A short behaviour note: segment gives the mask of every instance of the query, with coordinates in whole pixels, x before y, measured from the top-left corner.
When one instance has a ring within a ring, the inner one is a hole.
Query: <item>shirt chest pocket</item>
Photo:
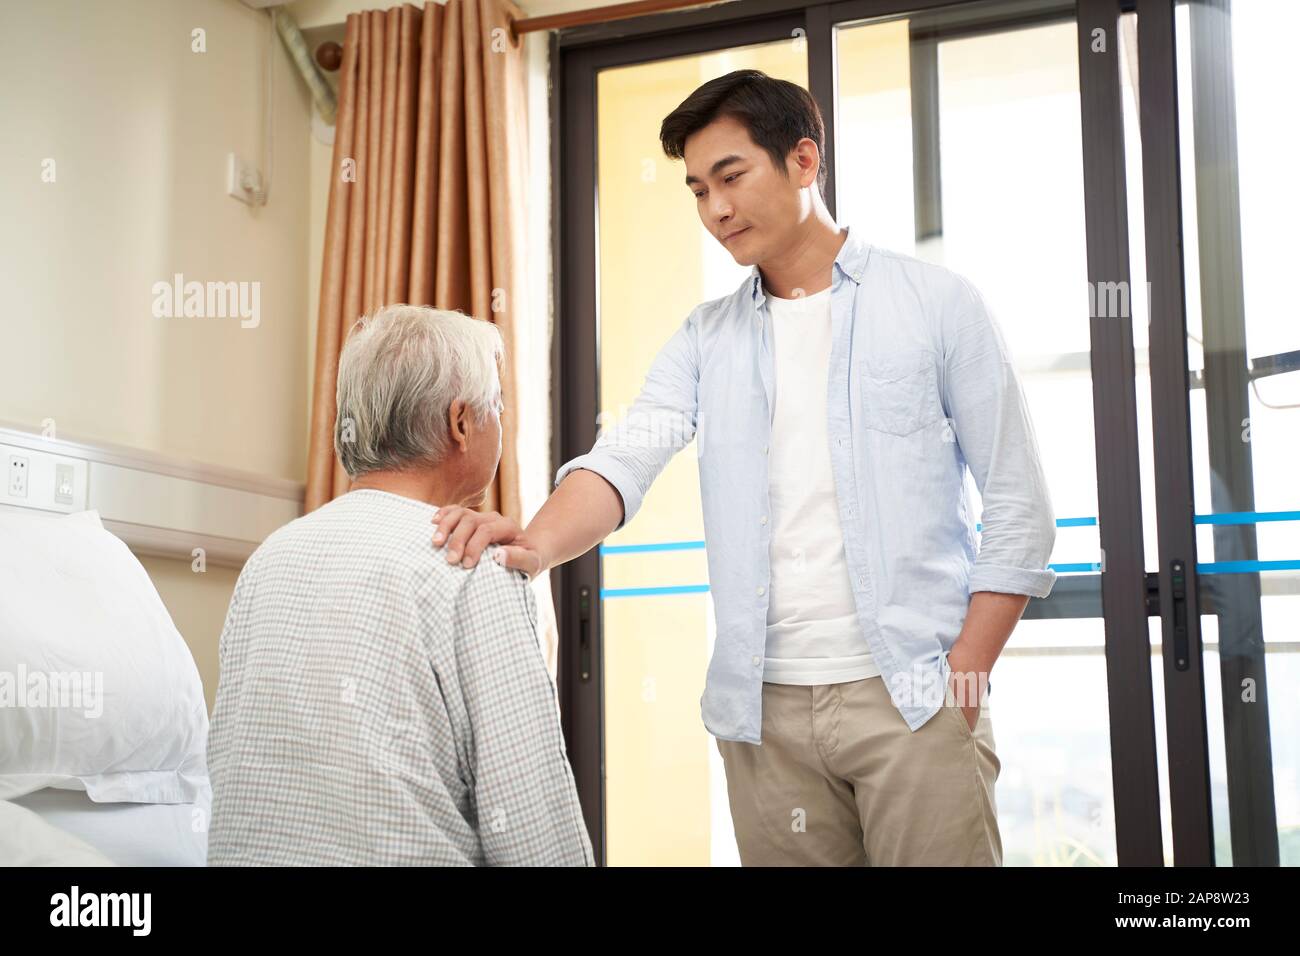
[[[943,417],[937,389],[937,377],[933,354],[925,350],[912,350],[890,354],[886,357],[869,361],[864,365],[861,376],[863,419],[866,428],[899,436],[906,436]]]

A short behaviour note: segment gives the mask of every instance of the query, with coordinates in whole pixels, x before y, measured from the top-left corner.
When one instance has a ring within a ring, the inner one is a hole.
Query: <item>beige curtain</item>
[[[511,37],[509,21],[524,15],[510,0],[448,0],[347,16],[324,249],[305,508],[310,511],[348,490],[350,483],[333,450],[337,361],[343,341],[355,319],[387,303],[404,302],[458,310],[497,324],[508,350],[501,376],[505,413],[502,460],[485,505],[523,523],[549,490],[549,466],[536,436],[548,432],[546,367],[533,365],[546,353],[547,307],[526,295],[524,190],[528,168],[526,81],[523,43]],[[534,582],[545,652],[554,677],[557,638],[549,586],[544,574]],[[521,443],[529,452],[521,470]]]

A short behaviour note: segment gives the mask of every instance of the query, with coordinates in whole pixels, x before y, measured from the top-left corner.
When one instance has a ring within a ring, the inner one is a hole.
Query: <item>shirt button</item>
[[[766,516],[762,516],[760,520],[760,524],[765,525],[766,525],[768,521],[768,517],[765,515]]]
[[[752,656],[752,664],[755,666],[759,666],[762,662],[762,658],[758,655]]]
[[[763,451],[763,452],[766,456],[769,452],[769,446],[765,445]]]
[[[757,594],[760,596],[764,595],[766,589],[760,585],[757,589]]]

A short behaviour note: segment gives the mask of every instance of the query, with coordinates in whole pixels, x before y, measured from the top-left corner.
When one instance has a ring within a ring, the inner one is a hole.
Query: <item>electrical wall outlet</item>
[[[9,508],[22,508],[66,514],[87,509],[89,468],[87,460],[23,445],[8,444],[0,440],[0,466],[5,472],[0,489],[0,513]],[[42,444],[56,445],[53,441]]]
[[[12,498],[26,498],[28,493],[29,459],[18,455],[10,455],[8,471],[8,495]]]

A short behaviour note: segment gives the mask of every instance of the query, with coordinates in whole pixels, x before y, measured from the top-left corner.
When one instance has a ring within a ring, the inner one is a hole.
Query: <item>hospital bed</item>
[[[94,510],[61,516],[0,513],[0,866],[204,866],[211,795],[206,766],[207,711],[195,662],[142,566],[122,541],[107,530]]]

